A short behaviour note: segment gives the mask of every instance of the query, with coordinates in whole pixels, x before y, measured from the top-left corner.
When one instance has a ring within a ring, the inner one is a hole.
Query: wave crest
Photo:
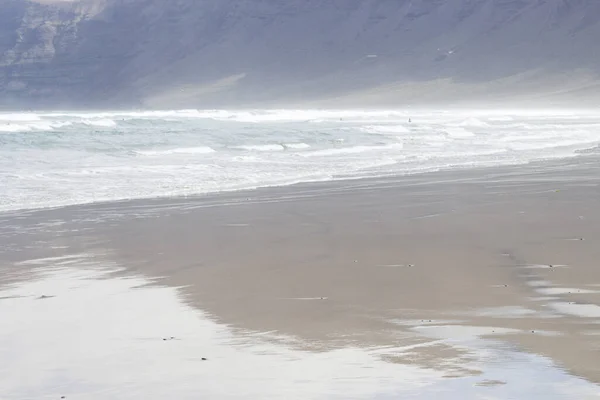
[[[330,156],[344,154],[355,154],[373,151],[390,150],[399,150],[403,148],[403,143],[395,143],[393,144],[384,145],[378,146],[368,146],[362,145],[349,147],[335,148],[326,149],[318,150],[304,154],[309,157],[320,156]]]
[[[113,120],[109,119],[97,119],[99,120],[91,119],[85,119],[78,122],[84,125],[100,127],[116,127],[118,123]]]
[[[446,129],[445,127],[445,132],[448,137],[455,138],[467,138],[475,136],[475,134],[463,128],[459,127],[447,127]]]
[[[199,147],[177,148],[162,150],[143,150],[135,151],[136,154],[144,156],[156,156],[178,154],[208,154],[216,152],[213,148],[205,146]]]

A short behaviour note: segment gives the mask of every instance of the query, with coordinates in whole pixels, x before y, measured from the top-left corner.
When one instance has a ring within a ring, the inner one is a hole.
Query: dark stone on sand
[[[207,361],[207,358],[203,357],[200,359],[203,361]]]

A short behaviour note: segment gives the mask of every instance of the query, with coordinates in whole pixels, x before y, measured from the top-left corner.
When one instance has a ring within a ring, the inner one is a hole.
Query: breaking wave
[[[264,152],[281,151],[285,150],[284,146],[280,144],[264,144],[262,145],[245,145],[235,146],[232,148],[236,149],[250,151]]]
[[[78,122],[84,125],[100,127],[116,127],[118,123],[113,120],[109,119],[85,119]]]
[[[23,122],[38,121],[41,119],[39,115],[32,113],[1,113],[0,116],[0,121],[6,121]]]
[[[135,151],[136,154],[144,156],[158,156],[176,154],[208,154],[216,152],[213,148],[209,147],[202,146],[200,147],[178,148],[169,149],[165,150],[141,150]]]
[[[0,132],[9,132],[16,133],[23,132],[46,131],[51,131],[55,129],[68,126],[72,124],[71,122],[56,122],[37,120],[32,120],[33,122],[25,122],[16,124],[8,122],[6,123],[0,123]]]
[[[457,126],[462,127],[488,127],[491,126],[487,123],[479,119],[475,118],[468,118],[457,124]]]
[[[197,194],[348,177],[416,173],[464,165],[475,166],[506,165],[573,156],[598,151],[590,148],[600,143],[600,114],[572,114],[520,112],[445,111],[357,110],[169,110],[83,113],[0,113],[0,210],[41,207],[123,199]]]
[[[272,144],[250,145],[245,145],[235,146],[231,148],[240,150],[262,152],[273,152],[287,150],[298,150],[310,148],[310,145],[303,143],[285,143],[281,144]]]
[[[398,134],[411,133],[410,129],[405,126],[401,125],[385,126],[374,125],[365,126],[360,128],[363,131],[367,133],[378,134]]]
[[[311,147],[309,144],[303,143],[287,143],[282,145],[287,149],[291,149],[298,150],[307,149]]]
[[[469,138],[475,136],[475,134],[463,128],[457,127],[446,127],[444,131],[448,137],[455,138]]]
[[[303,154],[308,157],[327,156],[339,155],[348,154],[356,154],[368,152],[372,152],[390,150],[400,150],[404,147],[402,143],[395,143],[393,144],[377,146],[367,146],[363,145],[357,146],[317,150]]]

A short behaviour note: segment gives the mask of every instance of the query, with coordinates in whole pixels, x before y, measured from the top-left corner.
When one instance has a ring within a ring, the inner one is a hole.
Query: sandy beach
[[[0,0],[0,400],[600,400],[600,50],[600,0]]]
[[[600,270],[597,263],[600,258],[600,165],[596,156],[588,155],[572,159],[517,166],[296,185],[197,197],[116,202],[33,211],[10,212],[0,215],[1,264],[0,315],[24,312],[22,319],[12,316],[0,330],[0,354],[12,361],[0,368],[0,391],[6,399],[37,398],[43,390],[53,399],[61,390],[98,399],[108,385],[115,398],[135,398],[152,390],[150,398],[162,398],[158,385],[142,385],[153,374],[117,381],[90,367],[96,360],[87,346],[115,345],[115,361],[130,354],[126,369],[149,368],[144,356],[169,341],[178,341],[173,354],[163,346],[150,365],[163,364],[176,371],[189,362],[190,374],[157,373],[178,399],[202,393],[209,398],[241,398],[247,393],[264,398],[470,398],[600,399]],[[42,337],[72,350],[63,359],[34,346]],[[41,375],[58,369],[66,384],[58,390],[43,386]],[[92,387],[69,375],[84,365],[98,381]],[[79,290],[84,285],[126,285],[115,291]],[[17,384],[16,375],[30,373],[29,393]],[[261,347],[248,360],[235,353],[254,346]],[[80,347],[62,343],[74,334]],[[121,315],[118,329],[107,315]],[[121,335],[132,342],[127,346],[117,338]],[[240,392],[222,387],[239,384]],[[227,340],[214,343],[226,330]],[[169,311],[164,304],[180,301]],[[166,290],[175,297],[161,300]],[[27,341],[18,335],[27,330]],[[261,383],[274,382],[268,390]],[[327,365],[325,373],[314,372]]]

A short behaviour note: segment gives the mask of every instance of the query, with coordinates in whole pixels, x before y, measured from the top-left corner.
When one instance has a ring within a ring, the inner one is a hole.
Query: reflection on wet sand
[[[600,228],[597,164],[558,164],[385,179],[316,184],[196,198],[97,204],[50,210],[0,214],[0,352],[0,376],[0,397],[8,399],[45,398],[194,399],[199,398],[398,399],[600,399],[597,349],[600,344],[600,273],[598,269]]]
[[[414,357],[416,346],[399,341],[393,346],[366,348],[347,347],[316,352],[301,350],[297,339],[256,332],[235,332],[182,302],[178,289],[159,286],[143,277],[118,276],[118,267],[98,256],[82,254],[59,258],[31,260],[21,264],[35,266],[26,282],[5,287],[0,292],[0,314],[3,318],[0,333],[0,352],[3,362],[0,368],[0,391],[5,399],[44,398],[128,399],[267,398],[328,399],[334,398],[429,399],[442,393],[445,399],[509,398],[514,394],[530,399],[597,398],[597,387],[558,369],[549,359],[519,352],[497,340],[483,338],[489,335],[510,334],[511,330],[455,325],[434,325],[414,328],[415,337],[405,340],[422,340],[420,347],[445,355],[445,365],[430,365]],[[451,371],[459,369],[463,372],[452,375]]]

